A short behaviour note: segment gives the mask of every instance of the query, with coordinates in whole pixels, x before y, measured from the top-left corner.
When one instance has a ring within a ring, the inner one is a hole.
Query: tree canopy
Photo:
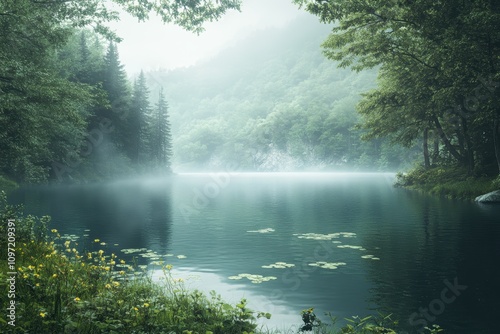
[[[31,0],[7,0],[0,3],[0,111],[0,149],[2,156],[0,163],[0,173],[20,181],[37,182],[73,169],[74,166],[82,164],[81,151],[89,151],[85,138],[89,136],[88,130],[95,129],[104,118],[113,121],[129,107],[129,92],[125,91],[126,82],[123,71],[117,62],[118,58],[114,44],[109,47],[107,57],[102,59],[100,41],[90,45],[82,29],[94,31],[102,37],[114,41],[120,40],[106,24],[119,18],[118,10],[125,10],[140,20],[146,20],[150,14],[159,15],[164,22],[172,22],[190,31],[202,32],[204,22],[216,20],[228,10],[239,10],[240,0],[201,1],[181,0],[146,1],[118,0],[107,2],[96,0],[49,0],[45,1]],[[126,145],[124,136],[130,135],[124,127],[131,125],[125,122],[115,122],[114,126],[121,129],[109,135],[123,137],[112,139],[117,146]],[[136,153],[128,152],[129,157],[136,159]],[[80,38],[77,43],[73,43],[77,34]]]
[[[358,107],[366,120],[365,127],[370,131],[369,138],[395,134],[395,140],[409,143],[431,131],[439,144],[434,147],[442,150],[435,153],[444,159],[450,155],[454,162],[467,168],[470,173],[489,173],[493,168],[500,171],[500,108],[498,103],[500,74],[500,3],[488,0],[470,0],[457,2],[422,0],[408,1],[400,0],[384,1],[374,0],[362,1],[294,0],[323,21],[336,24],[330,35],[323,44],[324,54],[329,58],[340,62],[340,66],[351,67],[356,70],[377,66],[381,67],[378,88],[366,95]]]

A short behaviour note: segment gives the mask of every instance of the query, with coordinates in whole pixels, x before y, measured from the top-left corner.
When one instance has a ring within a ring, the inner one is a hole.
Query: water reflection
[[[411,332],[418,328],[408,321],[414,312],[422,320],[420,308],[428,308],[445,286],[444,279],[452,282],[455,278],[469,287],[435,319],[451,333],[488,333],[496,318],[494,312],[500,308],[499,280],[500,239],[499,208],[432,197],[392,187],[393,174],[228,174],[209,174],[179,175],[166,180],[130,181],[80,186],[54,187],[39,187],[18,190],[10,200],[26,203],[27,211],[36,215],[51,214],[54,222],[51,227],[66,233],[82,234],[85,229],[90,229],[88,243],[98,238],[108,243],[108,250],[117,253],[124,248],[145,248],[162,255],[169,253],[186,255],[185,260],[172,256],[163,260],[174,265],[179,275],[194,273],[203,275],[196,284],[204,291],[214,289],[230,300],[246,297],[256,308],[273,314],[272,324],[279,326],[300,323],[300,310],[315,306],[317,316],[329,311],[340,318],[356,315],[364,316],[379,311],[392,314]],[[278,277],[274,280],[255,284],[249,281],[233,281],[227,278],[244,273]],[[322,240],[297,238],[306,233],[325,235],[340,232],[356,233],[354,238]],[[341,266],[309,266],[318,262],[345,263]],[[264,267],[277,262],[295,265],[287,268]],[[138,255],[139,264],[146,264],[148,260]],[[264,229],[273,229],[266,233],[248,233]],[[380,260],[375,261],[365,255],[372,255]]]

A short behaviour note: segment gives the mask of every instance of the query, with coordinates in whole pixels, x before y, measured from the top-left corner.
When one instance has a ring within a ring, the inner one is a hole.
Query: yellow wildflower
[[[52,277],[53,278],[57,278],[57,274],[53,274]]]
[[[48,314],[45,312],[40,312],[40,316],[43,318]]]
[[[115,287],[117,287],[121,284],[120,283],[115,281],[113,282],[112,282]]]
[[[110,284],[106,284],[105,287],[106,288],[108,289],[112,287],[111,286]]]
[[[142,305],[146,308],[149,307],[149,303],[145,303]]]
[[[57,233],[59,231],[56,229],[51,229],[52,234],[53,233]]]
[[[81,298],[78,297],[74,298],[75,303],[76,302],[79,302],[81,300],[79,299]]]
[[[120,260],[121,265],[122,264],[125,264],[125,261],[124,260]]]

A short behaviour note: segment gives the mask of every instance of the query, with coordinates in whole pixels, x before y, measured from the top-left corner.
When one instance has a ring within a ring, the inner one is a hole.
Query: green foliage
[[[322,22],[337,23],[323,45],[324,54],[329,58],[340,62],[340,67],[350,67],[358,71],[376,66],[380,67],[378,87],[365,95],[358,106],[364,121],[362,127],[366,130],[365,139],[387,137],[404,146],[410,146],[422,136],[432,132],[438,144],[434,154],[438,156],[449,156],[455,165],[467,168],[467,174],[472,175],[478,166],[487,170],[487,175],[498,175],[500,168],[500,110],[498,102],[500,33],[500,7],[488,1],[464,1],[459,4],[427,0],[407,1],[385,1],[371,0],[362,2],[294,0],[310,12],[318,16]],[[424,159],[427,165],[429,160],[427,144],[424,140]]]
[[[299,329],[300,332],[308,331],[312,331],[314,327],[318,327],[321,326],[321,322],[316,316],[313,308],[308,308],[310,309],[304,310],[302,312],[302,321],[305,323]]]
[[[462,167],[447,166],[449,167],[438,167],[427,169],[420,167],[415,168],[407,173],[397,173],[396,186],[406,187],[412,189],[421,190],[432,194],[446,196],[446,197],[464,199],[473,199],[478,196],[492,191],[497,189],[495,181],[492,177],[473,177],[469,176],[466,169]]]
[[[330,320],[330,324],[320,321],[314,313],[314,309],[310,308],[302,311],[302,321],[305,323],[299,328],[299,332],[311,332],[317,334],[396,334],[399,332],[398,325],[398,321],[393,320],[390,315],[384,315],[380,313],[376,316],[369,316],[362,318],[358,316],[353,316],[349,318],[345,318],[346,324],[340,327],[337,326],[337,318],[328,313]],[[433,325],[425,328],[425,333],[432,334],[436,334],[444,330],[438,325]]]
[[[159,93],[159,97],[149,127],[149,147],[151,163],[157,171],[164,172],[170,172],[171,167],[172,147],[171,125],[170,125],[168,109],[169,108],[162,88]]]
[[[0,149],[2,156],[0,163],[0,173],[13,180],[28,183],[44,182],[51,178],[62,180],[93,176],[104,176],[117,171],[125,158],[137,161],[137,145],[130,141],[137,133],[137,120],[130,116],[130,94],[126,77],[119,63],[116,48],[112,42],[105,58],[96,34],[112,41],[119,41],[118,37],[108,28],[107,23],[120,17],[116,10],[121,8],[141,20],[147,19],[149,14],[156,13],[166,22],[172,22],[190,31],[200,32],[204,22],[218,19],[228,10],[239,9],[240,0],[206,1],[143,1],[119,0],[111,1],[117,6],[110,6],[99,0],[40,1],[20,0],[16,1],[3,1],[0,6],[0,46]],[[116,130],[107,134],[103,141],[112,141],[106,144],[88,144],[89,132],[97,130],[100,121],[106,118],[111,121]],[[101,158],[111,152],[115,152],[116,164],[101,163]],[[94,151],[94,156],[90,159],[88,151]],[[94,36],[84,29],[92,29]]]

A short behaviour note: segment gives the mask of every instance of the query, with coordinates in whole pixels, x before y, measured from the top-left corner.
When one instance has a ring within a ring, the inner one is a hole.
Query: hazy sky
[[[139,23],[136,19],[127,14],[123,14],[120,22],[113,22],[111,26],[123,40],[118,47],[121,60],[129,75],[134,75],[142,69],[146,71],[162,68],[169,69],[193,65],[200,60],[208,58],[216,54],[228,45],[252,31],[273,26],[282,26],[302,12],[291,0],[243,0],[241,12],[233,11],[229,12],[217,22],[209,22],[205,24],[205,32],[199,35],[185,31],[177,26],[163,24],[159,18],[153,16],[146,22]]]

